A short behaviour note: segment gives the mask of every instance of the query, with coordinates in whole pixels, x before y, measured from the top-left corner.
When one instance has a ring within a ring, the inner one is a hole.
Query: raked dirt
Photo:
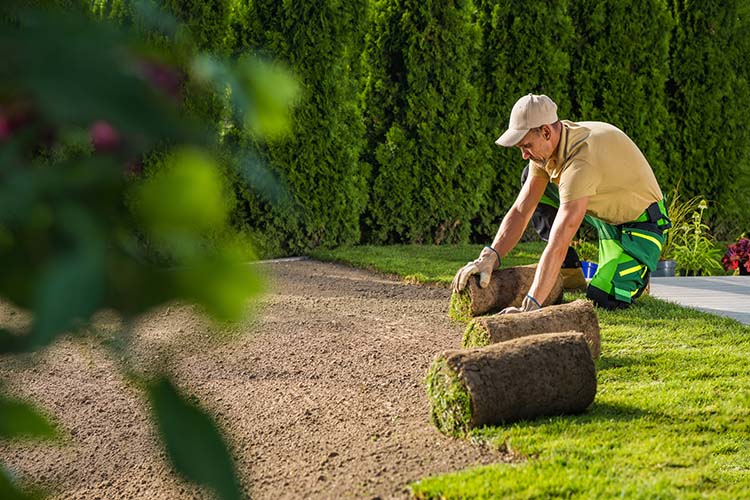
[[[436,353],[460,347],[464,326],[450,321],[447,314],[450,293],[447,288],[408,284],[382,275],[333,264],[302,260],[261,265],[271,284],[252,320],[224,335],[192,307],[176,304],[154,311],[137,322],[133,340],[137,366],[169,369],[184,392],[197,398],[216,419],[233,448],[239,475],[249,496],[255,499],[302,498],[408,498],[408,484],[421,478],[490,463],[510,461],[511,457],[485,444],[445,437],[431,425],[423,378]],[[0,443],[0,460],[15,477],[45,486],[57,499],[168,499],[207,498],[207,494],[178,479],[159,447],[144,399],[117,369],[118,362],[95,339],[64,339],[43,353],[0,358],[0,378],[7,392],[33,400],[57,421],[68,437],[63,444]],[[21,312],[0,304],[0,326],[20,327],[28,318]],[[104,318],[102,328],[113,330],[116,325]]]

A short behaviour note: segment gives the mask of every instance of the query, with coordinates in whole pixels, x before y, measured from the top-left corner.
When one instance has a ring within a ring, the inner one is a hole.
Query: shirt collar
[[[554,170],[565,162],[567,156],[568,136],[568,128],[567,123],[561,122],[561,133],[558,145],[552,157],[548,162],[547,166],[549,170]]]

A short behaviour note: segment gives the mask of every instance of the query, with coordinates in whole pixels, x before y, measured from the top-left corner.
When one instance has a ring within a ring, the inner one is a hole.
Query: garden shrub
[[[701,194],[714,203],[709,205],[717,209],[707,213],[719,239],[735,239],[738,229],[750,227],[750,204],[748,195],[750,170],[750,138],[745,116],[750,103],[747,67],[737,61],[744,61],[749,50],[748,24],[750,20],[750,8],[744,0],[694,2],[675,0],[673,4],[673,14],[676,21],[672,46],[672,69],[669,90],[669,106],[676,123],[676,133],[669,139],[677,149],[669,165],[682,177],[681,194],[685,199]]]
[[[359,217],[366,203],[366,183],[359,158],[363,144],[362,116],[358,106],[358,77],[351,72],[359,55],[350,49],[362,32],[358,28],[364,21],[367,7],[364,1],[327,0],[319,2],[295,3],[261,0],[249,3],[247,15],[251,20],[245,27],[247,31],[237,38],[250,45],[246,48],[284,62],[300,81],[302,92],[292,117],[291,131],[288,136],[259,141],[252,135],[241,138],[242,144],[257,146],[260,158],[268,164],[273,173],[287,189],[286,203],[274,205],[249,190],[241,189],[243,218],[248,229],[257,235],[267,253],[282,254],[303,253],[318,246],[327,247],[358,242],[360,238]]]
[[[472,22],[472,4],[466,0],[446,1],[384,0],[374,6],[374,19],[365,54],[368,74],[364,98],[369,152],[366,157],[370,164],[371,197],[363,222],[366,240],[375,243],[433,243],[466,241],[470,231],[470,220],[476,212],[479,200],[489,187],[488,176],[477,167],[480,157],[477,145],[480,139],[477,93],[471,82],[478,45],[478,33]]]
[[[473,222],[473,238],[481,242],[493,238],[502,217],[513,202],[520,188],[521,174],[525,164],[518,150],[495,146],[494,141],[506,130],[512,106],[518,98],[529,93],[549,95],[558,105],[558,116],[570,119],[569,80],[571,40],[574,32],[566,1],[538,0],[477,0],[477,22],[482,35],[482,40],[477,77],[481,98],[482,137],[480,143],[481,156],[477,166],[492,182],[490,189],[481,194],[481,201],[478,212]]]

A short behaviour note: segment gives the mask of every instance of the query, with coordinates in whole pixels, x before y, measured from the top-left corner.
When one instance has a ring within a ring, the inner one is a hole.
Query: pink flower
[[[148,60],[140,60],[137,66],[140,73],[151,85],[175,100],[179,99],[185,78],[185,74],[178,69],[163,62]]]
[[[105,121],[99,120],[92,124],[90,131],[90,136],[94,149],[98,152],[116,150],[120,145],[121,141],[119,133],[112,125]]]

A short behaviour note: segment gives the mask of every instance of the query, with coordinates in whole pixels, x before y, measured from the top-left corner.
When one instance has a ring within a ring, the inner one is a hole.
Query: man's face
[[[516,146],[520,149],[524,160],[532,160],[540,163],[544,163],[551,157],[553,150],[552,143],[550,139],[551,135],[549,127],[545,125],[539,128],[530,130]]]

